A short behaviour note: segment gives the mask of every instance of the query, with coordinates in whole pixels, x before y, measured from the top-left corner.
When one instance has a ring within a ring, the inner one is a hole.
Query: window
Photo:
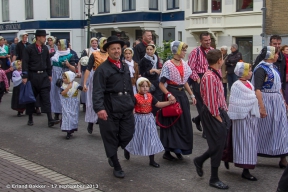
[[[253,9],[253,0],[236,0],[236,4],[237,8],[236,6],[237,11],[252,11]]]
[[[135,0],[123,0],[122,3],[123,1],[122,5],[123,9],[122,7],[123,11],[129,11],[136,10],[136,5]]]
[[[33,19],[33,0],[25,0],[25,15],[26,19]]]
[[[149,0],[149,10],[158,10],[158,0]]]
[[[193,0],[193,13],[207,13],[208,7],[208,0]]]
[[[221,12],[221,0],[212,0],[212,6],[211,4],[212,10],[212,12]]]
[[[51,18],[68,18],[70,16],[69,11],[69,0],[50,0],[50,14]]]
[[[163,28],[163,39],[164,41],[168,41],[173,40],[174,42],[175,38],[175,28]]]
[[[167,0],[167,10],[172,9],[179,9],[179,0]]]
[[[3,22],[11,20],[9,18],[9,0],[2,0],[2,20]]]
[[[110,11],[110,0],[98,0],[98,13],[109,13]]]

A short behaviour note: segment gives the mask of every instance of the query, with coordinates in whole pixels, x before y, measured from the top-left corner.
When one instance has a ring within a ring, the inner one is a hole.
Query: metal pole
[[[263,0],[263,8],[261,10],[263,11],[262,18],[262,35],[261,33],[262,39],[262,46],[263,48],[266,44],[266,32],[265,34],[266,26],[266,0]]]
[[[91,47],[90,46],[90,16],[91,18],[90,13],[90,0],[89,1],[88,8],[87,23],[87,48]]]

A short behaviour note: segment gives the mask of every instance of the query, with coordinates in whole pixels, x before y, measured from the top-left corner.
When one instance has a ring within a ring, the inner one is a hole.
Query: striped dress
[[[87,88],[86,101],[86,109],[85,118],[85,122],[92,123],[97,123],[98,119],[98,117],[93,108],[92,94],[93,90],[93,78],[95,71],[93,70],[91,70],[89,77],[87,80],[87,84],[88,84]]]
[[[250,169],[254,169],[257,162],[257,149],[258,119],[260,116],[258,104],[258,101],[255,94],[253,85],[247,81],[247,85],[245,85],[239,80],[232,85],[231,90],[229,101],[228,113],[229,117],[232,121],[232,129],[233,157],[233,161],[237,167],[245,168]]]
[[[152,108],[152,99],[154,104],[158,102],[155,98],[153,101],[153,97],[149,92],[147,95],[147,100],[143,99],[145,97],[144,96],[140,94],[136,94],[135,96],[136,100],[136,106],[137,108],[137,103],[140,107],[138,108],[142,113],[138,113],[136,112],[138,111],[136,107],[134,116],[135,122],[135,131],[132,139],[126,147],[125,149],[134,155],[147,156],[162,152],[164,148],[159,138],[156,126],[155,119],[152,113],[151,114]],[[148,105],[148,109],[140,106],[141,105],[147,107]],[[140,104],[139,103],[141,102],[138,101],[145,101]]]
[[[281,84],[280,77],[277,71],[270,64],[270,68],[274,75],[274,81],[271,89],[261,89],[263,102],[267,113],[267,118],[260,118],[258,121],[258,125],[259,129],[258,132],[257,151],[259,156],[277,157],[288,154],[288,123],[286,113],[286,109],[283,97],[280,91],[281,89]],[[252,78],[252,83],[254,80]],[[255,67],[255,71],[257,70]]]

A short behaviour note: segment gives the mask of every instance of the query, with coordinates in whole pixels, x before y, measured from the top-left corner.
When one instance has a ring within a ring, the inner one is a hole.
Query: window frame
[[[110,13],[110,0],[104,0],[103,1],[104,7],[104,11],[103,12],[99,10],[100,5],[99,7],[100,0],[98,0],[98,12],[99,14],[106,13]],[[106,8],[107,2],[108,1],[109,6],[109,10],[107,12]]]
[[[27,19],[25,20],[34,19],[34,1],[32,0],[25,0],[25,19]],[[30,17],[32,18],[28,17],[27,7],[27,3],[28,5],[27,1],[32,1],[31,5],[32,3],[32,11],[31,9],[32,13],[32,17]]]
[[[52,8],[51,10],[52,5],[52,1],[60,1],[58,2],[63,1],[65,0],[50,0],[50,6],[49,4],[50,10],[50,18],[54,19],[65,18],[70,18],[70,13],[71,15],[70,10],[70,0],[66,0],[68,3],[67,10],[68,8],[68,16],[52,16]]]
[[[2,10],[1,9],[2,13],[2,22],[6,22],[10,21],[10,13],[9,6],[10,8],[9,4],[9,0],[2,0],[1,2],[2,6]],[[7,15],[7,19],[4,20],[4,17],[5,11],[3,11],[4,10],[4,6],[2,5],[4,5],[4,1],[8,4],[6,5],[8,8],[7,12],[6,10]]]
[[[159,10],[159,1],[157,0],[152,0],[153,1],[157,1],[157,8],[151,8],[150,5],[151,0],[150,0],[149,1],[149,10]]]
[[[252,0],[252,5],[253,7],[251,8],[241,9],[240,7],[238,10],[239,0],[236,0],[236,12],[242,12],[249,11],[253,11],[253,10],[254,4],[254,0]]]
[[[207,2],[211,0],[205,0],[207,1],[206,2],[207,6],[206,11],[194,11],[194,8],[195,0],[192,0],[192,14],[197,14],[204,13],[208,13],[208,3],[210,2]],[[211,2],[211,6],[212,4],[212,0]]]
[[[125,0],[122,0],[122,12],[131,11],[136,11],[136,0],[127,0],[125,1],[129,1],[129,9],[125,10],[124,11],[124,6]],[[131,9],[131,1],[134,1],[135,7],[134,9]]]
[[[211,13],[222,13],[222,0],[220,0],[220,10],[214,10],[212,9],[213,7],[213,3],[212,5],[213,1],[213,0],[211,2]]]
[[[179,3],[180,5],[180,0],[178,0],[178,7],[175,6],[175,4],[176,0],[172,0],[173,2],[173,7],[172,8],[168,8],[168,0],[166,1],[167,5],[167,10],[172,10],[181,8],[180,7]]]

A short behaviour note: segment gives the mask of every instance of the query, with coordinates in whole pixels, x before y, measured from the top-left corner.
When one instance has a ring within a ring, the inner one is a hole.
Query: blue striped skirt
[[[267,113],[267,118],[260,118],[258,121],[258,134],[257,149],[258,155],[267,156],[272,156],[277,157],[288,153],[288,123],[286,114],[286,110],[283,98],[280,92],[278,93],[268,93],[262,92],[262,96],[264,105]]]
[[[80,105],[79,101],[77,97],[73,97],[69,98],[70,97],[65,97],[61,96],[61,102],[63,107],[62,110],[62,119],[61,130],[65,132],[72,132],[77,131],[78,127],[79,111],[79,105]]]
[[[233,154],[233,162],[236,164],[252,165],[256,165],[257,161],[257,148],[258,126],[258,118],[250,114],[244,119],[234,120],[232,121],[233,127],[232,125],[233,132],[232,130]]]
[[[142,114],[136,113],[135,115],[134,113],[135,123],[135,131],[132,139],[126,147],[125,149],[131,153],[131,154],[136,155],[147,156],[162,152],[164,148],[159,138],[158,134],[154,117],[152,113],[146,114]]]
[[[92,94],[93,90],[93,78],[95,71],[91,70],[88,80],[87,79],[88,85],[87,89],[88,88],[86,96],[86,109],[85,118],[85,122],[92,123],[96,123],[98,121],[98,117],[93,108]]]

